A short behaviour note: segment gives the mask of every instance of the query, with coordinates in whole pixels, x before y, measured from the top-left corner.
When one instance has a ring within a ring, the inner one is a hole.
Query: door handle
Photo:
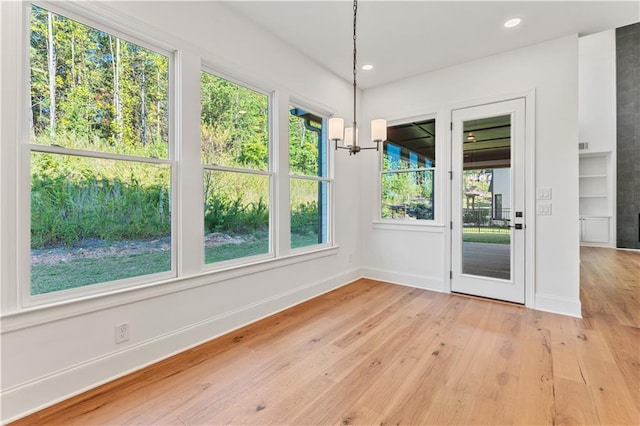
[[[509,226],[510,228],[514,228],[519,230],[524,229],[524,224],[517,224]]]

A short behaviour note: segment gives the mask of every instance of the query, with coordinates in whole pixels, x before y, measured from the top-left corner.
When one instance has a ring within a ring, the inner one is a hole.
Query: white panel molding
[[[579,299],[572,299],[564,298],[553,295],[537,293],[535,296],[535,305],[533,308],[536,310],[565,315],[578,318],[582,318],[581,311],[581,303]]]
[[[350,270],[261,300],[153,338],[141,342],[73,366],[6,389],[1,395],[2,405],[2,423],[5,424],[82,393],[86,391],[134,372],[148,366],[282,311],[357,280],[362,276],[358,267]]]
[[[364,278],[382,281],[394,284],[427,290],[448,293],[449,291],[445,287],[445,283],[441,278],[395,271],[370,267],[365,267],[361,270],[363,279]]]

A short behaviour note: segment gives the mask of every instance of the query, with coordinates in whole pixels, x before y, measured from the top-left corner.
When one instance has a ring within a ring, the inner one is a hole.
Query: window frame
[[[153,43],[150,36],[141,38],[139,34],[111,24],[91,10],[70,5],[37,1],[23,2],[22,9],[24,42],[20,49],[22,56],[22,84],[20,97],[23,104],[20,119],[20,134],[17,141],[20,160],[18,166],[18,208],[21,213],[18,217],[18,307],[23,309],[60,302],[82,299],[114,291],[138,288],[178,278],[178,209],[179,191],[177,150],[179,145],[178,134],[180,124],[175,113],[176,100],[178,95],[176,91],[176,80],[178,76],[176,50],[158,43]],[[34,295],[31,294],[31,154],[36,152],[96,159],[101,159],[169,166],[171,176],[170,180],[171,232],[171,270],[81,286],[73,288]],[[168,65],[167,109],[168,115],[168,154],[166,159],[84,150],[51,145],[35,144],[30,142],[29,106],[31,102],[30,63],[31,12],[33,5],[99,31],[103,32],[167,57]]]
[[[391,225],[428,226],[439,226],[439,205],[441,201],[438,181],[439,179],[438,164],[442,163],[443,156],[441,150],[439,132],[439,121],[437,113],[419,115],[393,120],[388,122],[387,127],[429,120],[434,120],[434,126],[436,133],[434,138],[435,150],[434,160],[436,165],[432,167],[425,167],[391,170],[384,170],[384,144],[380,150],[380,154],[378,158],[377,185],[376,203],[377,201],[377,217],[375,222],[380,224]],[[433,219],[418,219],[414,220],[387,218],[382,218],[382,202],[383,178],[385,174],[395,173],[424,172],[430,170],[433,174],[433,204],[432,208],[433,214]]]
[[[209,171],[217,171],[264,176],[269,176],[269,222],[269,241],[268,245],[269,249],[267,253],[248,256],[210,263],[206,263],[204,240],[204,219],[202,223],[202,247],[201,272],[208,272],[226,270],[230,268],[250,265],[272,259],[276,259],[276,222],[277,218],[275,213],[276,205],[275,191],[276,181],[276,174],[274,170],[275,154],[274,143],[277,139],[275,135],[277,130],[273,128],[277,122],[274,118],[274,110],[277,106],[275,93],[263,89],[232,76],[206,61],[202,61],[201,71],[253,91],[267,97],[268,113],[267,121],[268,125],[268,159],[267,170],[241,168],[203,163],[202,158],[201,138],[198,139],[201,171],[201,178],[204,182],[204,172]],[[201,108],[200,110],[199,121],[201,126]],[[202,107],[202,98],[200,98],[200,108]],[[202,85],[200,81],[200,88],[202,94]]]
[[[334,153],[335,149],[331,149],[331,145],[328,139],[328,119],[332,116],[329,113],[323,112],[316,108],[310,107],[299,101],[294,98],[290,98],[288,103],[287,110],[291,107],[300,108],[323,119],[322,125],[326,130],[324,140],[319,140],[318,144],[325,144],[326,148],[326,176],[320,176],[304,175],[292,173],[290,167],[288,171],[288,181],[289,195],[291,192],[291,184],[293,179],[312,181],[319,183],[323,182],[327,184],[327,200],[329,204],[327,211],[327,241],[324,243],[319,243],[295,248],[291,248],[291,226],[289,226],[288,235],[290,253],[295,254],[309,252],[329,248],[335,246],[335,229],[334,225],[335,221],[334,182]],[[290,142],[287,136],[287,165],[290,166],[291,158],[289,150]],[[290,195],[287,209],[290,219],[291,215],[291,198]],[[289,126],[287,126],[287,135],[289,135]]]

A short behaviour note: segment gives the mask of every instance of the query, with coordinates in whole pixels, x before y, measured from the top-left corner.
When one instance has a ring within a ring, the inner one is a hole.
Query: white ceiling
[[[361,1],[358,10],[358,64],[370,63],[376,66],[373,71],[358,71],[359,87],[367,88],[491,55],[573,34],[586,35],[640,21],[640,1],[500,1],[496,2],[476,1]],[[228,2],[229,6],[299,51],[348,81],[352,80],[352,1],[252,1]],[[512,29],[505,29],[502,24],[510,17],[522,17],[522,25]]]

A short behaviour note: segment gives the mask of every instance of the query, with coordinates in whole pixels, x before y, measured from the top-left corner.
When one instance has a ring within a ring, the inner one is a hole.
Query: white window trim
[[[20,48],[22,89],[19,102],[21,113],[18,137],[20,156],[18,175],[18,227],[17,309],[21,310],[27,308],[79,299],[108,292],[141,287],[164,280],[177,278],[178,249],[178,233],[177,235],[179,190],[177,178],[177,152],[178,146],[177,135],[179,125],[174,118],[176,101],[178,94],[176,90],[177,62],[175,55],[176,50],[144,40],[152,38],[130,35],[134,32],[111,25],[93,11],[67,4],[34,1],[23,3],[21,13],[23,20],[23,44]],[[35,295],[31,295],[31,243],[30,239],[31,223],[30,197],[23,194],[30,194],[31,152],[42,152],[91,158],[169,165],[171,169],[170,189],[171,195],[171,269],[163,272],[92,284],[69,289]],[[31,144],[29,140],[30,129],[27,120],[30,101],[30,21],[32,5],[37,6],[86,26],[99,30],[167,57],[169,74],[168,81],[168,101],[167,108],[169,112],[168,151],[168,159],[163,159],[66,148],[66,147]]]
[[[329,207],[327,217],[327,242],[295,248],[290,248],[291,232],[290,228],[288,233],[289,241],[289,251],[293,254],[301,254],[333,247],[337,247],[335,229],[335,218],[334,159],[335,149],[331,149],[330,141],[328,139],[324,141],[319,141],[319,144],[324,143],[327,147],[327,167],[326,176],[301,175],[289,172],[288,181],[288,187],[291,188],[291,179],[297,179],[328,183],[328,193]],[[332,114],[321,108],[317,107],[306,101],[291,97],[287,105],[301,108],[328,121]],[[291,215],[291,204],[289,201],[288,206],[288,214]],[[291,164],[289,155],[287,164]],[[287,125],[287,136],[289,133],[289,129]],[[287,139],[287,148],[289,145],[289,140]],[[287,115],[287,123],[289,118]]]
[[[276,102],[277,94],[263,89],[234,77],[228,73],[221,71],[207,62],[202,61],[201,71],[263,95],[267,97],[268,111],[268,170],[242,168],[203,163],[200,156],[203,177],[205,170],[218,171],[265,176],[269,176],[269,240],[267,253],[208,263],[204,255],[204,221],[203,226],[202,253],[201,268],[203,272],[210,272],[221,271],[238,266],[250,266],[264,261],[278,258],[277,251],[278,240],[276,229],[276,216],[280,209],[276,207],[278,203],[275,188],[277,178],[275,171],[275,148],[278,140],[274,126],[278,123],[274,118],[274,111],[277,107]]]
[[[384,147],[382,147],[378,160],[376,204],[377,218],[371,222],[375,225],[372,229],[388,229],[409,230],[404,226],[409,226],[414,230],[418,227],[430,227],[437,229],[443,227],[439,218],[440,209],[437,207],[443,202],[437,181],[441,179],[438,166],[442,161],[442,157],[438,134],[438,118],[436,112],[431,114],[413,115],[406,118],[402,118],[388,121],[387,126],[392,126],[411,123],[416,121],[435,120],[436,135],[435,136],[435,146],[436,150],[435,159],[435,167],[394,170],[383,171]],[[433,195],[434,202],[433,209],[433,219],[422,219],[410,220],[382,218],[382,178],[384,174],[391,173],[426,171],[432,170],[434,182]]]

